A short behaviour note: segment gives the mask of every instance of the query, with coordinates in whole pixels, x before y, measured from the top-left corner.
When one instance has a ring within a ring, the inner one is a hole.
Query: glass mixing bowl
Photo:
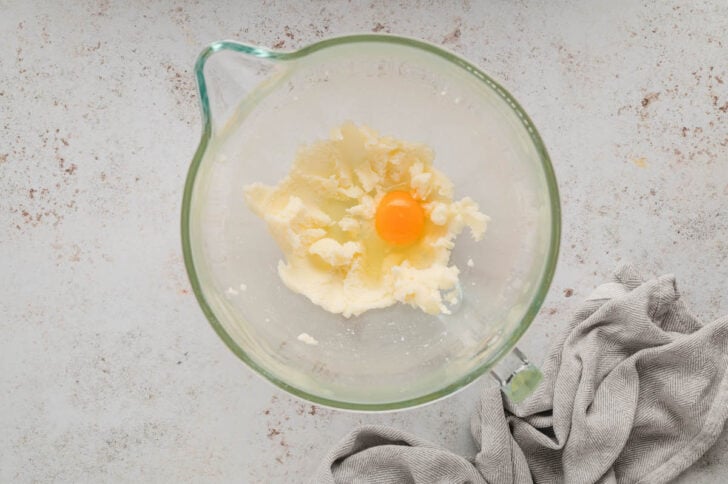
[[[230,42],[216,42],[203,51],[195,66],[202,108],[203,134],[186,179],[182,212],[182,237],[185,262],[194,293],[213,328],[238,357],[271,382],[293,394],[324,405],[355,410],[387,410],[415,406],[453,393],[496,365],[511,350],[532,321],[546,294],[556,266],[560,232],[560,213],[557,186],[550,161],[539,134],[522,108],[506,90],[470,63],[438,47],[412,39],[379,35],[356,35],[325,40],[291,53]],[[475,243],[467,234],[458,237],[450,260],[460,268],[461,301],[450,315],[430,315],[401,303],[347,319],[327,312],[284,286],[277,273],[277,263],[283,256],[261,220],[250,211],[243,200],[243,187],[253,182],[275,184],[288,173],[298,147],[328,137],[330,130],[348,120],[369,126],[382,134],[428,145],[435,150],[435,166],[453,180],[456,198],[471,196],[492,219],[483,240]],[[501,372],[504,386],[516,384],[519,399],[538,382],[538,370],[520,360]],[[315,339],[317,344],[297,339],[303,332]]]

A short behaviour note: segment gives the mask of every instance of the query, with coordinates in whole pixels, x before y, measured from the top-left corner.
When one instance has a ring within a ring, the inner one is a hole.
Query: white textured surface
[[[307,6],[229,1],[210,9],[207,2],[0,2],[0,221],[2,291],[0,313],[0,482],[298,482],[309,474],[324,451],[355,423],[392,423],[462,453],[473,452],[467,425],[480,382],[443,402],[408,412],[370,416],[325,410],[294,400],[261,380],[229,352],[206,323],[190,292],[181,260],[178,222],[183,179],[199,135],[199,117],[191,67],[203,45],[223,37],[292,49],[327,36],[371,30],[421,37],[463,54],[506,85],[532,116],[551,153],[563,195],[564,235],[559,268],[548,301],[521,345],[539,360],[549,339],[577,304],[621,260],[630,259],[651,272],[675,271],[689,305],[706,321],[728,312],[728,70],[727,2],[705,2],[508,2],[418,3],[407,9],[388,2],[310,2]],[[680,482],[723,483],[728,472],[727,436],[686,474]]]

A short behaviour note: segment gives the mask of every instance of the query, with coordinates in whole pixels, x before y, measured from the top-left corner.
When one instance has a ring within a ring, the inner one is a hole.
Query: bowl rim
[[[200,141],[189,167],[184,187],[181,214],[181,234],[183,257],[191,287],[201,309],[213,329],[232,352],[257,373],[279,388],[310,402],[337,409],[360,411],[392,411],[420,406],[446,397],[464,388],[494,366],[515,347],[516,343],[530,326],[547,295],[555,272],[559,252],[561,231],[561,213],[559,191],[553,167],[541,137],[527,114],[511,94],[497,82],[474,65],[442,47],[417,39],[386,34],[357,34],[330,38],[316,42],[294,51],[279,51],[228,40],[215,42],[207,46],[199,55],[194,67],[202,116],[202,131]],[[538,154],[547,183],[551,221],[551,231],[546,265],[538,282],[538,289],[534,294],[527,310],[515,329],[484,362],[454,382],[421,396],[385,403],[371,403],[349,402],[315,395],[286,382],[258,364],[231,338],[213,312],[203,293],[192,254],[190,231],[190,220],[193,190],[198,172],[212,134],[212,121],[208,93],[203,71],[207,60],[216,52],[225,50],[243,53],[264,59],[295,60],[326,48],[347,44],[366,43],[372,42],[399,45],[422,50],[435,55],[465,70],[497,93],[513,110],[528,132]]]

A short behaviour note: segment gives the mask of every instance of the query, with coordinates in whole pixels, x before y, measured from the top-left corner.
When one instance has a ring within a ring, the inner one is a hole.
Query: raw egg
[[[375,225],[378,235],[387,243],[397,246],[407,246],[413,244],[422,236],[424,228],[425,214],[421,204],[405,191],[391,191],[384,196],[377,207],[375,217]]]

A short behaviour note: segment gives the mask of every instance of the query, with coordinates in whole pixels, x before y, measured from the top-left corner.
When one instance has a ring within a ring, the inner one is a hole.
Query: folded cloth
[[[645,282],[631,265],[618,268],[612,282],[600,286],[583,304],[549,352],[543,367],[544,379],[533,395],[517,406],[504,399],[496,386],[486,388],[471,423],[472,434],[480,449],[473,462],[407,433],[383,426],[364,426],[352,432],[325,457],[312,482],[320,483],[444,483],[659,483],[671,480],[697,460],[718,438],[728,415],[728,316],[702,326],[680,300],[672,274]]]

